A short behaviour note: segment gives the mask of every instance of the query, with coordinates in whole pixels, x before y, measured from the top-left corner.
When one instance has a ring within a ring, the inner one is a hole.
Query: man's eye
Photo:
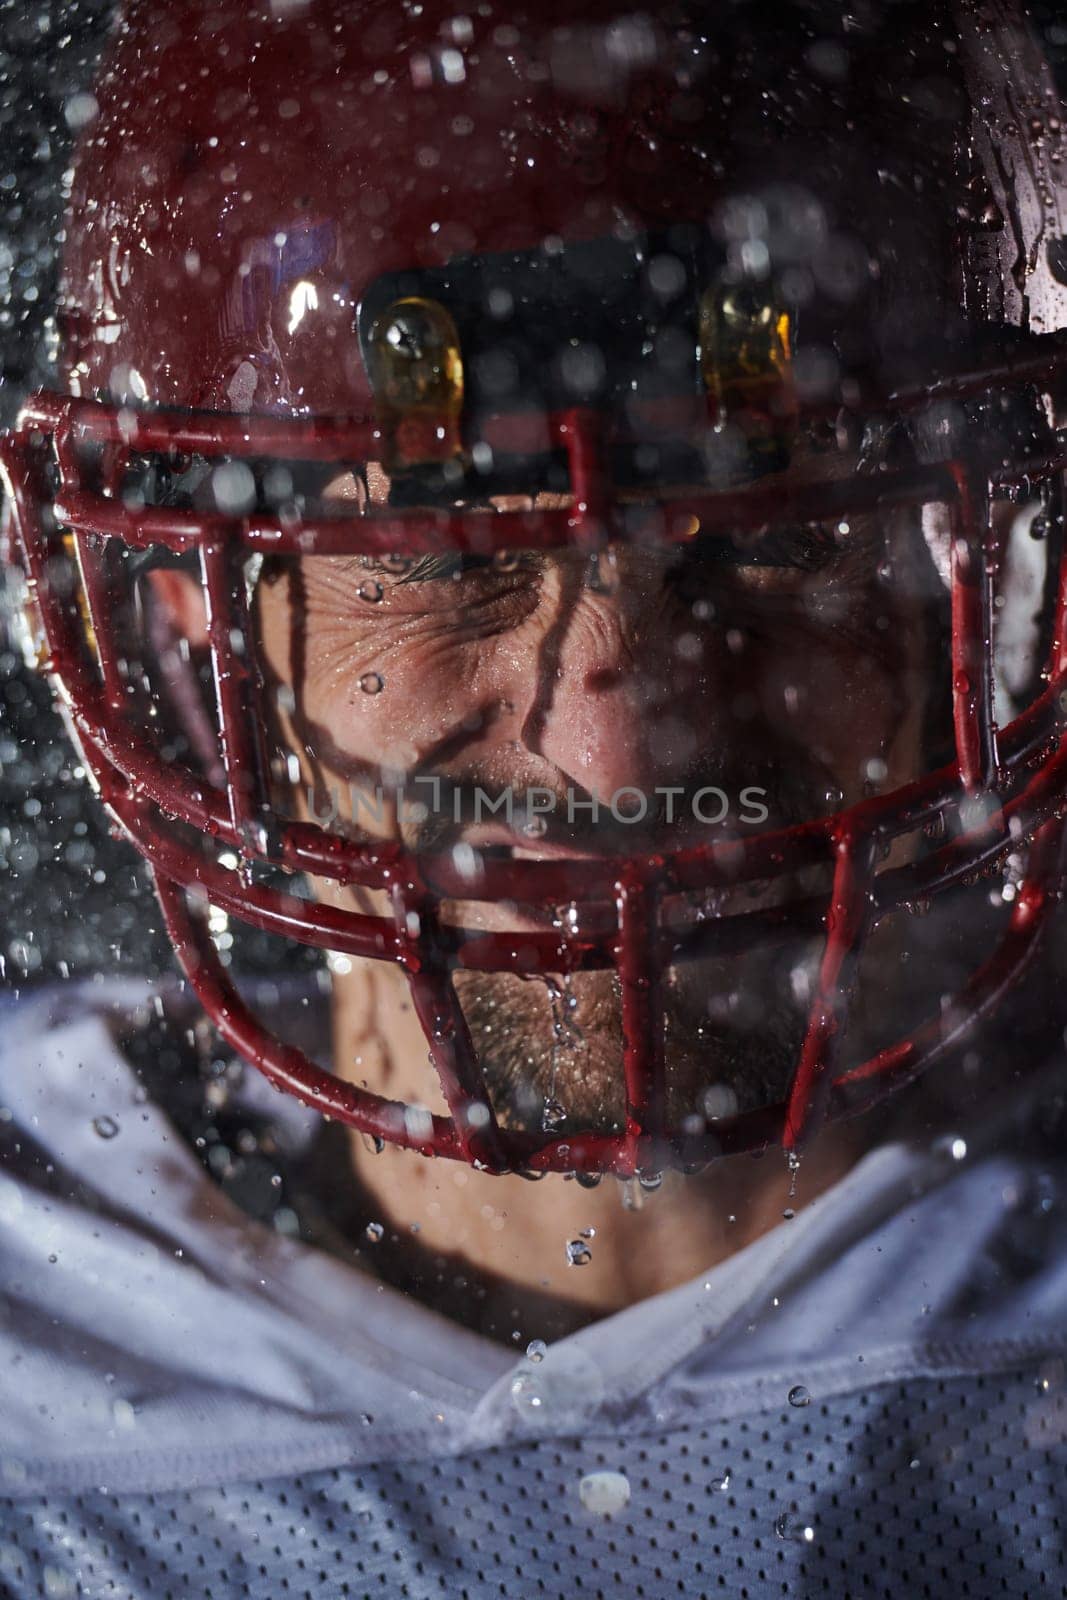
[[[432,583],[460,582],[467,577],[476,575],[505,578],[525,574],[530,575],[540,570],[540,562],[531,552],[503,549],[493,555],[467,552],[445,552],[404,559],[398,558],[375,565],[388,574],[397,588]]]
[[[401,585],[435,582],[446,580],[458,581],[470,573],[484,571],[492,566],[491,559],[485,556],[470,553],[449,552],[440,554],[429,554],[411,561],[409,569],[397,577],[396,582]]]
[[[696,572],[706,567],[752,567],[782,569],[804,572],[818,571],[830,563],[846,544],[850,531],[846,522],[838,524],[814,523],[783,525],[732,535],[699,534],[684,550],[678,571]]]

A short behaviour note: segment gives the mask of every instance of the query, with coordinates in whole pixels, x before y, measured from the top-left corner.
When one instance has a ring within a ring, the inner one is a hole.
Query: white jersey
[[[884,1146],[795,1218],[697,1279],[558,1341],[538,1361],[479,1337],[341,1261],[254,1221],[232,1206],[117,1052],[104,1017],[82,989],[78,998],[44,996],[0,1009],[0,1595],[113,1597],[344,1596],[588,1596],[971,1595],[1064,1593],[1067,1280],[1060,1167],[960,1140],[924,1150]]]

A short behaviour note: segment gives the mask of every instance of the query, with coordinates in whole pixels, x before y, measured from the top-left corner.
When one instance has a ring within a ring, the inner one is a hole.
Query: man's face
[[[928,620],[905,574],[910,530],[858,516],[825,525],[775,528],[737,547],[694,534],[680,544],[611,545],[595,556],[574,549],[482,559],[317,557],[272,569],[258,585],[257,626],[274,691],[279,807],[294,815],[337,813],[330,827],[392,836],[421,851],[444,852],[470,873],[471,899],[445,903],[443,917],[473,928],[581,931],[584,907],[488,903],[477,900],[478,856],[608,856],[735,839],[829,812],[913,777],[919,768]],[[540,1130],[619,1125],[624,1115],[620,986],[609,970],[547,979],[460,971],[455,984],[499,1114],[506,1122]],[[819,942],[797,938],[739,956],[693,960],[668,969],[664,993],[669,1111],[673,1119],[711,1119],[781,1096],[802,1035]],[[666,902],[665,914],[676,927],[765,907],[828,882],[817,868],[808,878],[755,882]],[[320,882],[317,892],[339,904],[386,914],[385,896]],[[365,485],[342,476],[329,491],[338,499],[385,499],[387,480],[372,470]],[[824,440],[814,471],[837,477],[849,459]],[[494,501],[499,509],[534,508],[532,499]],[[389,800],[402,782],[406,798],[399,810]]]

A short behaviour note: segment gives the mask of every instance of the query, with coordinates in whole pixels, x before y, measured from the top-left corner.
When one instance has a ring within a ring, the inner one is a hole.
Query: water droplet
[[[637,1175],[640,1188],[647,1193],[655,1192],[663,1185],[663,1174],[659,1172],[639,1172]]]
[[[515,1409],[525,1415],[540,1413],[544,1405],[544,1395],[541,1388],[538,1375],[530,1373],[519,1373],[514,1378],[510,1386],[510,1396]]]
[[[566,1258],[569,1266],[581,1266],[589,1263],[591,1259],[591,1252],[585,1239],[579,1238],[568,1242],[566,1246]]]
[[[365,1229],[365,1235],[369,1242],[376,1243],[380,1242],[384,1235],[384,1226],[379,1222],[370,1222]]]
[[[92,1126],[93,1130],[101,1139],[110,1140],[117,1136],[120,1130],[118,1123],[112,1116],[101,1116],[93,1119]]]
[[[493,565],[498,571],[507,572],[515,570],[520,562],[520,552],[510,549],[502,549],[495,552],[492,559]]]
[[[402,576],[408,572],[412,565],[411,559],[398,554],[391,554],[382,558],[382,565],[386,571],[393,575]]]
[[[223,514],[244,515],[251,511],[256,502],[256,487],[254,475],[246,463],[236,460],[224,462],[214,468],[211,479],[212,490],[217,508]]]
[[[722,1474],[709,1480],[709,1486],[713,1492],[724,1493],[728,1491],[731,1480],[731,1471],[728,1467]]]
[[[526,1348],[526,1357],[531,1363],[538,1364],[543,1361],[547,1351],[547,1345],[543,1340],[535,1339],[530,1342]]]
[[[603,1174],[596,1172],[575,1172],[575,1178],[580,1187],[588,1189],[593,1189],[600,1185]]]
[[[90,92],[82,91],[69,95],[64,105],[64,115],[68,125],[72,130],[77,131],[87,126],[95,120],[99,113],[99,107],[96,99]]]
[[[787,1398],[790,1405],[797,1408],[807,1407],[811,1402],[811,1395],[805,1386],[799,1384],[790,1388]]]
[[[362,692],[369,695],[377,695],[384,688],[384,680],[380,674],[374,671],[363,674],[359,681],[359,686]]]
[[[779,1539],[796,1541],[802,1543],[811,1544],[814,1540],[814,1527],[803,1518],[789,1512],[782,1512],[775,1521],[775,1533]]]
[[[374,579],[368,579],[361,584],[357,592],[360,599],[368,603],[376,603],[381,601],[384,591],[381,583]]]
[[[542,1131],[549,1132],[559,1127],[566,1120],[567,1114],[566,1108],[559,1101],[549,1098],[544,1103],[542,1118]]]
[[[624,1508],[630,1502],[631,1488],[627,1476],[620,1472],[603,1470],[587,1474],[581,1478],[579,1485],[579,1496],[585,1509],[594,1515],[611,1516]]]

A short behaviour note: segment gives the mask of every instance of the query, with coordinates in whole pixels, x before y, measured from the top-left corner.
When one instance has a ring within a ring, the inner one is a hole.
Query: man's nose
[[[562,593],[557,619],[538,674],[538,692],[532,700],[524,724],[524,742],[575,785],[606,801],[623,789],[637,789],[653,807],[655,786],[666,784],[690,766],[702,741],[698,728],[706,695],[706,660],[698,667],[677,646],[686,629],[683,610],[673,602],[661,563],[621,558],[611,567],[604,562],[571,594]]]

